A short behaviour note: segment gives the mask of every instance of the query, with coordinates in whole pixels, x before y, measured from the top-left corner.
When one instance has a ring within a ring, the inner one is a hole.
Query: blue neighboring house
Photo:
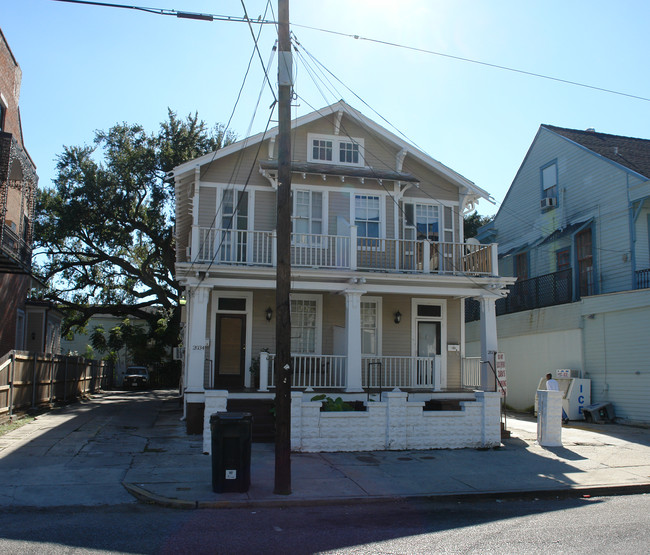
[[[592,379],[592,399],[615,402],[618,415],[631,420],[650,421],[650,410],[644,400],[650,386],[650,298],[650,140],[600,133],[593,129],[579,130],[541,125],[494,220],[479,230],[478,239],[484,243],[499,243],[499,275],[518,277],[509,295],[496,303],[499,341],[509,359],[509,402],[521,408],[530,406],[540,375],[558,368],[574,368]],[[471,303],[467,303],[467,322],[475,319]],[[468,324],[468,341],[472,340],[472,327]]]

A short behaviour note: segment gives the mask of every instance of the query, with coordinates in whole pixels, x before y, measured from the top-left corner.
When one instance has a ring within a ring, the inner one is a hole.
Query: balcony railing
[[[32,250],[28,243],[17,235],[9,226],[3,225],[1,231],[1,257],[7,261],[2,263],[3,267],[7,265],[6,271],[12,271],[10,267],[15,266],[15,272],[19,269],[28,271],[31,267],[32,257]]]
[[[642,269],[644,270],[639,270],[635,272],[636,276],[636,289],[650,288],[650,269]]]
[[[534,309],[573,302],[572,270],[569,269],[525,280],[518,280],[514,285],[510,287],[508,297],[496,300],[496,316]],[[466,299],[466,322],[480,320],[480,306],[478,301]]]
[[[496,267],[496,245],[480,245],[461,243],[430,242],[425,240],[381,239],[357,237],[355,225],[350,227],[350,236],[307,234],[291,234],[291,266],[306,268],[357,270],[481,276],[494,274]],[[276,238],[275,232],[219,229],[209,228],[195,228],[192,250],[192,262],[219,265],[275,266],[277,261]]]

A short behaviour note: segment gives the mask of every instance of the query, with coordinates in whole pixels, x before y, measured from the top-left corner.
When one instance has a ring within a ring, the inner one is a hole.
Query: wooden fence
[[[11,351],[0,359],[0,420],[11,418],[16,411],[31,409],[56,402],[68,402],[98,390],[109,388],[112,384],[112,365],[104,361],[90,360],[80,357],[18,351]]]

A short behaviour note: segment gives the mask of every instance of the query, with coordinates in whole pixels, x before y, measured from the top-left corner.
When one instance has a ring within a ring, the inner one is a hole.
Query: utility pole
[[[290,286],[291,274],[291,251],[290,246],[291,224],[291,142],[290,137],[292,85],[292,59],[289,20],[289,0],[278,0],[278,42],[279,52],[278,63],[279,105],[277,217],[276,331],[275,383],[276,389],[275,403],[276,415],[275,454],[275,482],[274,493],[287,495],[291,493],[290,423],[291,401],[291,383],[292,379],[291,358]]]

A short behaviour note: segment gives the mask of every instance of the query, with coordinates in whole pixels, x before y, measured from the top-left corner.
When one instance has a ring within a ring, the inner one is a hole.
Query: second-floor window
[[[515,273],[516,277],[520,280],[524,280],[528,279],[528,253],[521,253],[515,256]]]
[[[564,270],[570,269],[571,265],[570,254],[570,249],[567,248],[556,251],[556,266],[558,272]]]
[[[592,235],[591,228],[588,228],[576,235],[576,246],[578,266],[579,291],[581,296],[594,295],[593,255],[592,246]]]
[[[344,136],[332,135],[322,135],[308,134],[308,161],[341,165],[363,166],[363,139]]]
[[[361,238],[380,238],[380,222],[381,218],[380,201],[380,197],[371,195],[355,195],[355,212],[354,221],[357,228],[357,235]]]
[[[323,194],[320,192],[315,192],[307,190],[296,190],[294,193],[294,223],[293,230],[295,234],[310,235],[319,235],[323,233]]]

